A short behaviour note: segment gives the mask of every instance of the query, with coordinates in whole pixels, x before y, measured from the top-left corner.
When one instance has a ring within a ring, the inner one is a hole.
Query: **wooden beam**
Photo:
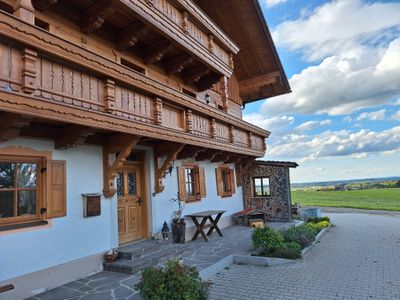
[[[3,293],[14,289],[14,285],[10,284],[6,284],[8,285],[0,286],[0,293]]]
[[[72,124],[64,127],[61,134],[59,138],[56,139],[55,144],[55,149],[66,149],[78,146],[84,144],[88,137],[95,134],[96,130],[93,128],[88,127],[79,125]]]
[[[52,6],[56,4],[57,4],[58,0],[34,0],[33,3],[34,8],[39,10],[41,11],[45,11],[49,9]]]
[[[139,39],[145,35],[150,31],[149,27],[145,26],[142,22],[136,22],[123,29],[119,35],[117,43],[117,49],[122,51],[134,46],[138,41]]]
[[[242,180],[243,176],[247,171],[251,164],[255,161],[256,157],[249,156],[245,156],[238,162],[235,165],[237,187],[242,185]]]
[[[17,138],[20,134],[21,131],[23,127],[27,126],[31,122],[32,118],[31,116],[21,115],[16,114],[7,112],[1,112],[0,115],[0,121],[1,119],[0,128],[0,142],[3,142]]]
[[[203,65],[199,65],[194,67],[183,71],[182,73],[183,79],[186,84],[190,84],[197,83],[201,78],[201,77],[210,73],[210,69]]]
[[[216,74],[211,74],[200,78],[196,85],[199,90],[202,91],[206,90],[212,87],[213,84],[217,83],[220,79],[220,75]]]
[[[199,146],[186,145],[184,149],[178,154],[177,159],[184,159],[191,158],[195,159],[198,154],[206,150],[205,148],[197,147]]]
[[[201,161],[208,160],[212,161],[216,156],[221,154],[223,151],[214,150],[210,149],[207,149],[206,151],[199,153],[196,157],[196,161]]]
[[[155,193],[159,193],[163,191],[165,187],[163,185],[162,180],[165,176],[166,172],[173,166],[173,161],[176,160],[178,155],[185,146],[185,144],[174,143],[170,142],[171,143],[163,143],[162,147],[158,147],[154,149],[155,169]]]
[[[112,7],[113,1],[111,0],[99,0],[101,1],[96,1],[96,3],[88,8],[83,15],[84,15],[81,28],[84,33],[91,33],[101,28],[105,21],[108,17],[113,11]]]
[[[119,133],[114,135],[110,137],[108,144],[103,147],[103,158],[104,180],[104,187],[103,192],[106,198],[112,197],[116,192],[115,183],[115,179],[117,174],[117,170],[122,167],[127,158],[131,153],[136,145],[140,140],[139,136],[130,135],[130,134]]]
[[[144,58],[144,62],[147,64],[151,64],[156,62],[161,61],[161,60],[167,52],[173,49],[173,46],[169,40],[162,40],[158,42],[147,47],[144,51],[145,55]]]
[[[211,162],[225,162],[225,160],[230,159],[228,158],[232,155],[228,152],[222,152],[216,155],[211,159],[210,158]]]
[[[274,83],[277,81],[277,77],[280,77],[280,73],[279,71],[275,71],[264,75],[262,75],[245,80],[239,81],[239,89],[242,90],[248,90],[257,89],[265,85],[269,84]]]
[[[164,63],[166,72],[169,75],[182,72],[184,68],[195,60],[194,56],[185,53],[174,57],[170,59]]]

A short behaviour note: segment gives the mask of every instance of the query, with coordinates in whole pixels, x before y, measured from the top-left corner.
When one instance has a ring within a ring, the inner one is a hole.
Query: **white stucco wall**
[[[80,146],[76,148],[60,151],[54,150],[53,142],[23,139],[18,139],[11,142],[3,143],[0,147],[15,146],[23,146],[42,151],[52,151],[53,159],[66,160],[67,164],[67,217],[53,219],[49,228],[34,229],[24,232],[17,231],[4,233],[0,233],[0,281],[29,273],[85,257],[104,252],[111,248],[117,246],[117,230],[116,199],[101,199],[101,216],[83,218],[83,208],[82,193],[101,193],[103,188],[102,148],[93,146]]]
[[[236,191],[234,195],[230,197],[221,197],[217,195],[217,188],[215,170],[221,163],[211,163],[210,161],[200,162],[199,166],[204,167],[206,180],[206,197],[199,201],[191,203],[186,203],[183,215],[208,210],[226,210],[226,212],[223,216],[223,219],[230,220],[230,215],[239,211],[243,210],[243,204],[242,191],[241,187],[235,187]],[[177,204],[169,201],[173,197],[175,197],[178,190],[177,167],[182,165],[182,161],[176,161],[170,177],[169,173],[163,181],[165,186],[164,191],[152,197],[152,206],[153,210],[152,221],[152,233],[160,232],[164,221],[166,221],[170,225],[173,214],[173,210],[177,210]],[[189,232],[193,231],[189,228],[195,225],[189,220],[187,220],[187,229]],[[225,224],[230,226],[230,223],[226,221],[221,223],[221,228]],[[234,169],[234,163],[230,167]]]

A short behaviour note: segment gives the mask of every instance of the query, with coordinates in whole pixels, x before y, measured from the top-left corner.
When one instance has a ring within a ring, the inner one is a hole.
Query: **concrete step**
[[[139,257],[134,257],[131,259],[122,258],[118,258],[115,262],[109,263],[103,263],[103,267],[105,271],[110,271],[117,272],[121,273],[134,274],[148,267],[154,266],[165,261],[169,259],[175,258],[182,254],[189,245],[181,244],[170,244],[160,248],[158,251],[147,252],[143,254]]]

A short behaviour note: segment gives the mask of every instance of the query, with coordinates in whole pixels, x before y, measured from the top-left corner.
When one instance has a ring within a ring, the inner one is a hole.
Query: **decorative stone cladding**
[[[267,213],[267,220],[274,221],[292,221],[291,210],[291,199],[290,184],[289,167],[298,167],[297,163],[291,162],[261,161],[254,161],[248,168],[243,176],[243,196],[245,208],[252,208],[262,210]],[[258,197],[254,197],[253,177],[269,177],[270,183],[270,196]]]

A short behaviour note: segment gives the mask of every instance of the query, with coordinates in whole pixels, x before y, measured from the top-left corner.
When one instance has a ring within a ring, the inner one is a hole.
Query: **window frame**
[[[45,175],[42,171],[46,163],[44,158],[39,156],[24,156],[6,155],[0,154],[0,162],[19,163],[36,163],[36,196],[35,203],[36,201],[35,213],[34,215],[18,216],[0,218],[0,226],[3,226],[17,224],[28,223],[36,221],[44,220],[44,215],[41,211],[41,208],[44,207],[44,202],[45,188],[44,190]],[[17,186],[10,188],[0,188],[0,192],[3,191],[14,191],[14,205],[17,204],[18,206],[18,195],[17,190],[31,190],[24,188],[19,188]],[[16,185],[16,169],[14,172],[15,184]],[[14,207],[14,212],[16,209]]]
[[[223,165],[221,166],[220,166],[216,169],[216,173],[217,189],[219,196],[224,197],[230,197],[234,195],[235,193],[235,187],[234,170],[229,167],[231,166]],[[226,173],[225,177],[224,179],[224,173]],[[221,181],[220,183],[219,181],[219,176]],[[226,187],[227,189],[224,188]],[[225,182],[224,181],[225,178]]]
[[[257,177],[252,177],[253,191],[253,196],[256,197],[271,197],[271,181],[270,176],[255,176]],[[257,195],[256,192],[256,185],[255,183],[256,179],[260,179],[261,181],[261,195]],[[269,193],[265,195],[264,192],[264,188],[263,179],[264,179],[267,178],[268,180],[268,187]]]
[[[182,166],[185,170],[185,184],[184,182],[186,193],[186,198],[185,202],[190,202],[201,201],[200,188],[199,165],[192,165],[187,164]],[[187,180],[186,173],[187,170],[192,170],[193,174],[192,176],[193,182],[193,195],[189,195],[186,188],[187,184]]]

